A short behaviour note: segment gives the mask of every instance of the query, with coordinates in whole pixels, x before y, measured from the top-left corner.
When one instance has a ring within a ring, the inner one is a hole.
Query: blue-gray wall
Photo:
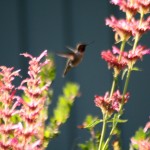
[[[87,49],[83,62],[76,68],[69,73],[65,79],[61,77],[65,63],[64,59],[60,58],[56,56],[57,77],[53,85],[54,91],[53,105],[55,105],[57,99],[57,95],[61,92],[62,87],[66,81],[74,81],[80,84],[82,96],[76,100],[75,104],[71,113],[71,117],[66,125],[61,128],[62,132],[60,136],[51,142],[51,143],[47,149],[52,150],[73,150],[78,149],[74,146],[81,140],[88,139],[86,131],[81,131],[75,127],[80,124],[81,124],[84,119],[86,114],[93,114],[101,116],[101,112],[94,105],[93,99],[95,94],[103,95],[110,88],[112,75],[110,71],[107,70],[107,66],[105,62],[100,59],[100,51],[102,50],[111,48],[114,41],[112,30],[105,26],[105,18],[114,13],[119,16],[113,6],[108,3],[110,2],[103,0],[0,0],[0,53],[1,51],[0,60],[0,65],[15,66],[16,69],[22,68],[22,74],[24,74],[27,67],[26,61],[19,56],[19,54],[26,51],[36,56],[45,49],[47,49],[51,52],[65,51],[66,50],[65,46],[68,45],[73,47],[79,42],[87,42],[95,41]],[[150,63],[148,55],[140,65],[144,72],[134,73],[133,72],[130,85],[131,97],[126,107],[124,118],[128,118],[129,120],[125,125],[121,126],[123,131],[122,133],[124,149],[127,149],[129,138],[133,135],[135,130],[140,126],[144,126],[150,114],[149,110],[150,106],[150,80],[149,78],[150,74],[149,65]],[[150,39],[147,35],[144,39],[148,42],[145,43],[150,47],[149,40]]]

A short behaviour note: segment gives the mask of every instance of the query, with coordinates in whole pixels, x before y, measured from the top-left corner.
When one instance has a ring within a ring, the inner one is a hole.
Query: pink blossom
[[[127,103],[128,100],[130,96],[129,97],[129,93],[126,93],[123,98],[123,96],[122,96],[119,90],[117,90],[117,91],[113,93],[113,95],[111,99],[112,99],[112,105],[114,110],[119,111],[120,107],[119,107],[122,102],[123,99],[123,103]]]
[[[143,58],[144,55],[150,54],[150,49],[148,49],[144,46],[138,45],[134,51],[132,49],[127,52],[123,52],[121,53],[119,49],[115,46],[113,46],[113,50],[112,50],[114,54],[118,54],[123,56],[121,57],[123,57],[129,61],[136,61]]]
[[[125,94],[124,97],[121,95],[119,90],[117,90],[117,91],[113,93],[112,97],[110,99],[109,92],[106,92],[104,96],[100,96],[96,95],[94,101],[96,106],[102,109],[102,112],[105,113],[111,114],[115,111],[117,111],[118,112],[120,108],[120,106],[123,100],[123,103],[126,103],[128,101],[129,97],[129,93]]]
[[[132,2],[129,0],[111,0],[111,3],[119,6],[120,7],[120,11],[121,10],[124,12],[126,12],[127,17],[129,20],[136,14],[138,10],[138,6],[137,3]]]
[[[19,136],[19,135],[23,135],[25,138],[26,139],[31,138],[29,137],[33,137],[37,134],[38,128],[38,127],[39,126],[35,125],[30,126],[32,125],[28,126],[27,128],[22,127],[24,128],[20,129],[22,128],[15,130],[15,134]]]
[[[34,123],[35,121],[39,121],[37,119],[39,115],[41,110],[42,110],[43,106],[42,108],[43,105],[44,104],[37,106],[34,108],[32,106],[32,108],[29,106],[30,107],[26,106],[20,111],[20,115],[24,121],[25,121],[30,124]]]
[[[149,131],[147,130],[150,129],[150,121],[147,123],[146,124],[144,128],[144,132],[145,132]]]
[[[37,140],[37,141],[27,146],[27,150],[41,150],[40,145],[41,147],[42,143],[41,140]]]
[[[113,55],[116,53],[114,53],[109,50],[105,51],[102,51],[101,54],[102,59],[103,59],[107,62],[108,62],[109,69],[110,68],[114,68],[114,67],[118,69],[119,70],[124,69],[127,65],[127,60],[123,58],[120,60],[118,59],[119,55],[115,56],[117,55]]]
[[[131,22],[125,19],[121,19],[119,20],[114,17],[115,16],[110,16],[112,17],[106,19],[106,25],[107,25],[112,28],[114,29],[112,30],[116,32],[116,35],[118,35],[120,39],[119,39],[120,41],[127,40],[131,37],[129,36],[132,36],[132,27],[130,23]],[[115,40],[118,41],[118,39]]]
[[[138,149],[141,150],[150,150],[150,139],[140,140],[136,140],[132,138],[131,141],[134,146],[135,144],[138,145]]]
[[[133,146],[134,145],[138,146],[138,149],[141,150],[150,150],[150,140],[148,131],[150,128],[150,122],[147,122],[144,128],[144,131],[146,136],[141,138],[138,138],[134,139],[136,138],[131,138],[131,142]]]
[[[2,124],[1,126],[0,124],[0,132],[4,134],[10,134],[15,130],[21,129],[20,128],[20,123],[16,124],[11,124],[11,123],[7,125]]]
[[[149,13],[150,7],[150,1],[148,0],[132,0],[134,1],[128,0],[111,0],[110,2],[116,5],[118,5],[123,12],[126,12],[127,16],[130,16],[130,18],[138,12],[142,14],[146,14]]]
[[[139,12],[140,13],[145,14],[149,13],[150,9],[150,0],[136,0],[137,6],[138,4]]]
[[[131,28],[132,32],[133,37],[134,36],[138,34],[140,38],[145,32],[146,32],[150,30],[150,17],[146,18],[148,19],[142,20],[142,22],[139,21],[141,20],[138,20],[132,19],[130,23]]]
[[[29,96],[34,97],[38,97],[46,90],[48,90],[49,85],[50,87],[50,82],[49,82],[42,87],[40,87],[41,81],[41,79],[39,78],[36,79],[28,78],[24,80],[23,80],[20,87],[17,88],[21,90],[22,90]],[[24,86],[22,85],[24,84],[27,83],[28,87]],[[29,87],[33,87],[33,86],[37,88],[29,88]]]
[[[146,32],[150,30],[150,17],[149,17],[141,22],[139,20],[135,20],[133,17],[131,20],[122,19],[118,20],[113,16],[110,16],[112,17],[106,19],[106,25],[107,25],[112,28],[113,28],[113,31],[115,31],[117,36],[119,36],[120,39],[118,39],[116,38],[117,43],[119,41],[127,40],[132,36],[138,35],[140,37]]]
[[[15,87],[12,85],[12,81],[13,81],[15,76],[19,76],[19,74],[20,70],[14,71],[12,70],[15,68],[11,67],[13,68],[8,68],[4,66],[0,66],[1,71],[0,72],[1,77],[2,75],[0,86],[1,86],[0,91],[6,90],[10,91]]]
[[[4,150],[9,150],[7,149],[16,150],[23,150],[23,145],[19,144],[19,140],[16,138],[11,138],[13,139],[8,139],[7,142],[0,142],[0,147]]]
[[[17,100],[13,105],[12,108],[10,108],[0,109],[0,114],[1,114],[0,118],[4,118],[3,119],[5,118],[10,119],[11,117],[12,116],[16,114],[19,114],[19,110],[15,109],[18,107],[16,106],[20,106],[20,104]]]
[[[46,50],[42,52],[40,56],[36,58],[37,57],[34,57],[31,55],[27,53],[20,54],[23,55],[25,57],[27,57],[31,59],[29,62],[30,66],[29,67],[29,71],[28,72],[29,76],[34,78],[40,71],[42,66],[46,65],[48,62],[48,60],[45,60],[43,63],[39,61],[45,56],[47,56],[47,50]]]

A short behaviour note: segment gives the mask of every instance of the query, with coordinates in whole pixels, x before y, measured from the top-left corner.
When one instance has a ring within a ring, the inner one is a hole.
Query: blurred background
[[[100,58],[100,52],[111,48],[114,42],[114,35],[111,29],[105,26],[105,18],[113,14],[119,17],[119,16],[123,15],[118,12],[118,8],[109,4],[109,1],[101,0],[25,0],[0,0],[0,65],[13,66],[17,69],[22,69],[22,76],[26,76],[27,63],[25,59],[21,56],[18,55],[23,52],[28,52],[37,57],[42,51],[46,49],[50,52],[54,53],[57,72],[56,79],[53,84],[54,93],[52,105],[54,107],[58,96],[62,92],[62,88],[67,81],[73,81],[80,84],[81,97],[76,99],[75,103],[71,112],[71,116],[66,124],[61,127],[61,132],[60,136],[52,141],[47,149],[48,150],[77,150],[76,143],[77,145],[80,141],[84,141],[89,138],[85,130],[78,130],[76,126],[81,124],[87,114],[92,114],[101,117],[101,112],[94,104],[94,95],[96,94],[103,95],[111,87],[112,72],[107,69],[107,64]],[[150,111],[150,70],[149,68],[150,60],[147,55],[142,63],[139,63],[139,67],[142,68],[142,72],[136,72],[132,74],[130,82],[129,90],[131,93],[131,97],[128,103],[125,107],[125,112],[123,117],[129,121],[125,125],[121,125],[122,132],[123,146],[124,149],[128,149],[130,138],[140,126],[144,126],[149,119]],[[67,51],[66,46],[75,47],[78,42],[83,42],[88,43],[94,40],[94,43],[88,46],[82,63],[76,68],[69,72],[65,78],[62,78],[62,74],[65,64],[65,60],[55,55],[56,52],[63,52]],[[149,36],[147,33],[140,42],[150,47]],[[18,79],[17,83],[19,84],[20,80]],[[53,113],[51,109],[49,113]]]

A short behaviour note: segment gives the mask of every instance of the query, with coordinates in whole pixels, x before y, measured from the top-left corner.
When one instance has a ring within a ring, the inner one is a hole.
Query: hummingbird
[[[60,54],[59,52],[58,56],[62,57],[67,59],[66,65],[63,73],[63,77],[65,77],[68,72],[69,71],[74,67],[78,66],[82,60],[84,56],[85,52],[86,46],[90,44],[80,43],[79,44],[78,43],[74,49],[69,47],[66,47],[72,52],[65,53],[61,54],[63,53]]]

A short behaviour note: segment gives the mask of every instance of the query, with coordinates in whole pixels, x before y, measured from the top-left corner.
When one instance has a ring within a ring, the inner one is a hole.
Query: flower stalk
[[[102,129],[101,136],[99,144],[99,146],[98,150],[101,150],[102,146],[104,141],[105,135],[107,124],[107,118],[108,120],[107,116],[108,118],[107,114],[103,114],[103,124]]]
[[[106,93],[104,97],[99,96],[101,97],[96,96],[95,98],[95,102],[96,106],[101,108],[103,116],[103,122],[100,141],[99,144],[98,150],[104,150],[107,148],[110,141],[118,124],[121,120],[120,119],[123,113],[123,107],[124,105],[127,101],[129,95],[127,93],[129,83],[131,74],[134,69],[134,66],[137,61],[137,60],[142,59],[142,57],[146,54],[150,54],[150,50],[145,48],[144,46],[138,45],[138,43],[140,39],[144,33],[150,30],[150,20],[148,17],[145,21],[144,19],[144,15],[147,14],[149,9],[150,3],[148,4],[138,0],[133,3],[129,1],[113,0],[111,0],[112,3],[119,6],[122,11],[126,13],[126,19],[122,19],[118,20],[113,16],[112,16],[108,19],[106,19],[106,23],[109,27],[113,28],[113,31],[115,31],[115,38],[117,43],[121,41],[123,41],[119,50],[117,47],[113,47],[112,52],[110,50],[104,51],[101,53],[102,59],[103,59],[108,63],[108,67],[113,69],[114,73],[111,90],[110,89],[110,94]],[[123,90],[122,95],[119,95],[120,101],[117,99],[115,91],[116,89],[118,79],[121,73],[121,72],[125,73],[126,77]],[[126,52],[125,50],[125,46],[127,42],[130,37],[133,37],[134,41],[134,43],[132,49]],[[109,135],[104,142],[105,132],[107,129],[107,122],[112,122],[111,129]],[[140,14],[140,19],[135,21],[134,17],[138,11]],[[108,115],[109,113],[109,117],[105,117],[106,111]],[[107,100],[107,98],[109,94],[109,98]]]

